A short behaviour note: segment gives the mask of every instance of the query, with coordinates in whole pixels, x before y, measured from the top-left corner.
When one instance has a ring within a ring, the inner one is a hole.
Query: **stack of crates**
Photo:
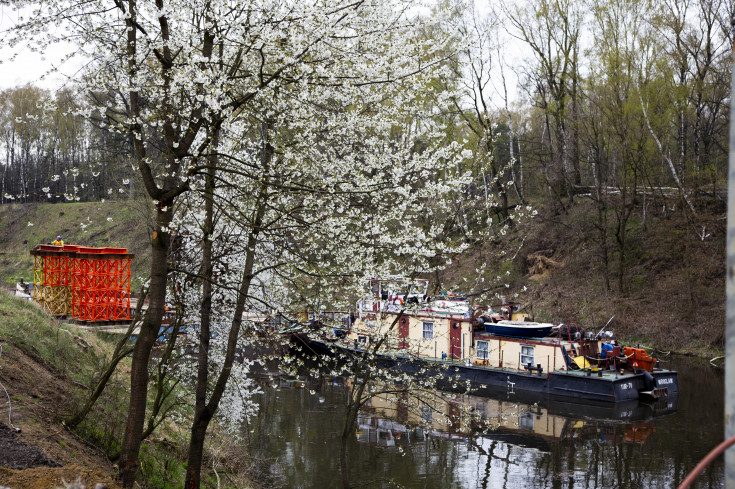
[[[36,249],[39,253],[34,256],[34,299],[44,307],[52,316],[65,316],[71,314],[71,284],[69,270],[71,260],[68,252],[64,252],[63,246],[39,245]]]

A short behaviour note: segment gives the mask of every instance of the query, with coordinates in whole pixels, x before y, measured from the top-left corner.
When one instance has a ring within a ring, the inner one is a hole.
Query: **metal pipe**
[[[735,104],[733,103],[735,94],[735,42],[732,47],[731,60],[731,84],[728,175],[728,205],[727,230],[726,315],[726,345],[724,423],[725,428],[724,439],[727,440],[735,436],[735,362]],[[735,489],[735,451],[731,448],[725,451],[725,470],[726,488]],[[735,13],[731,19],[731,28],[735,28]]]

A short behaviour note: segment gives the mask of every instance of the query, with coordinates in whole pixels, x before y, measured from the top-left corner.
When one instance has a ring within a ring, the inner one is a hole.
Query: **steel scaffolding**
[[[128,254],[126,248],[99,248],[69,245],[61,246],[39,245],[30,252],[34,257],[34,299],[53,316],[65,316],[85,322],[118,321],[130,319],[130,293],[131,261],[134,255]]]

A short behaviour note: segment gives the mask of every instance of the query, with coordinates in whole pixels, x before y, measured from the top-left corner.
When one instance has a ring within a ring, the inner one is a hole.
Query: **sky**
[[[43,53],[36,53],[31,51],[28,42],[16,47],[19,54],[14,62],[7,61],[12,53],[4,50],[0,50],[0,90],[29,83],[48,89],[58,88],[64,84],[65,76],[55,74],[42,79],[43,74],[73,49],[72,45],[59,45],[53,46]],[[19,14],[6,4],[0,4],[0,36],[4,35],[6,29],[11,28],[17,24]],[[60,71],[66,75],[72,75],[79,67],[67,65],[60,67]]]
[[[69,77],[73,78],[81,65],[81,61],[69,62],[62,66],[57,66],[60,72],[45,76],[44,75],[51,67],[74,49],[71,44],[51,46],[44,54],[33,52],[29,47],[30,41],[17,47],[19,54],[15,61],[7,61],[12,54],[0,48],[0,90],[30,84],[52,90],[61,88]],[[7,4],[0,3],[0,37],[5,30],[11,28],[17,24],[19,15],[28,15],[29,8],[20,14]],[[518,87],[518,79],[513,64],[506,64],[504,69],[507,82],[509,99],[511,103],[518,100],[522,95]],[[486,94],[494,103],[497,109],[502,109],[503,105],[500,88],[498,63],[497,59],[493,61],[494,87]],[[505,56],[517,63],[524,49],[519,42],[504,34],[504,43],[511,43],[504,46]],[[479,14],[483,17],[490,9],[490,0],[476,0],[475,5]]]

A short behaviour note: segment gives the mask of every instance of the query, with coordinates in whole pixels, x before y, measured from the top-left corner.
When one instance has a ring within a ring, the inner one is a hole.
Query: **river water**
[[[674,356],[661,364],[679,371],[680,393],[678,399],[651,405],[626,405],[612,411],[565,404],[523,404],[508,396],[493,398],[445,395],[431,406],[376,399],[360,413],[358,425],[348,447],[349,474],[353,487],[390,488],[646,488],[676,488],[694,466],[723,439],[724,372],[706,362]],[[260,415],[247,430],[250,452],[267,459],[272,475],[286,488],[337,488],[342,486],[338,458],[349,380],[326,378],[302,383],[275,378],[266,383],[260,399]],[[722,456],[701,475],[693,487],[710,488],[725,487]],[[459,406],[468,406],[486,422],[481,430],[472,422],[445,423],[443,413],[459,410]]]

